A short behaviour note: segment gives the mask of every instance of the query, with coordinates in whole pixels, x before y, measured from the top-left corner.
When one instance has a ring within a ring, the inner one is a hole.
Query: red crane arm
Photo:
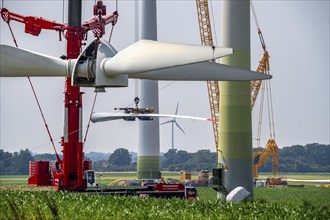
[[[25,33],[32,34],[30,35],[38,36],[40,33],[42,29],[54,30],[62,32],[66,28],[65,25],[44,19],[40,17],[30,16],[22,16],[22,15],[11,12],[9,12],[7,8],[2,8],[1,11],[1,16],[4,21],[9,24],[10,20],[13,20],[25,24]]]
[[[13,20],[25,24],[25,32],[32,35],[37,36],[40,34],[42,29],[59,31],[59,38],[61,41],[61,33],[70,28],[63,24],[58,23],[40,17],[32,16],[25,16],[11,12],[7,8],[2,8],[0,12],[3,20],[8,24]],[[116,10],[112,15],[110,15],[103,17],[100,15],[93,19],[89,21],[82,24],[82,29],[83,39],[86,41],[87,37],[86,33],[91,30],[93,31],[95,37],[100,38],[105,34],[105,25],[110,24],[115,25],[117,21],[119,16]]]
[[[93,30],[95,37],[100,38],[105,34],[105,25],[110,24],[110,23],[114,26],[116,23],[118,19],[118,15],[119,16],[117,11],[116,11],[111,15],[109,15],[104,17],[98,16],[82,24],[84,34],[90,30]],[[97,30],[99,31],[96,31]]]

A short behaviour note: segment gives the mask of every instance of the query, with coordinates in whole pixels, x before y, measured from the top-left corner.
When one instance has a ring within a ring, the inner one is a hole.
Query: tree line
[[[284,147],[281,149],[279,149],[279,158],[278,160],[279,172],[287,172],[312,173],[316,172],[325,173],[330,173],[330,145],[318,144],[317,142],[312,144],[308,144],[304,146],[300,145],[294,145],[290,147]],[[272,166],[270,157],[259,170],[261,172],[271,172]]]
[[[316,173],[314,172],[330,173],[330,145],[328,145],[313,143],[315,144],[308,144],[304,146],[300,145],[294,145],[290,147],[285,147],[279,150],[279,172],[297,172],[301,173],[310,172]],[[161,156],[161,170],[175,171],[186,170],[194,171],[207,170],[217,167],[217,154],[208,150],[202,150],[192,153],[183,150],[171,149]],[[0,174],[29,174],[29,160],[48,160],[53,161],[56,159],[54,154],[39,154],[32,156],[31,152],[27,149],[12,153],[6,152],[0,149]],[[136,162],[133,162],[132,155],[136,156],[136,154],[128,151],[127,149],[122,148],[118,148],[112,154],[97,153],[97,158],[101,158],[93,160],[93,169],[100,172],[111,171],[136,171]],[[269,157],[265,163],[260,169],[259,172],[271,172],[272,170],[271,157]],[[94,151],[93,154],[86,153],[85,159],[89,159],[89,156],[94,159],[95,153]]]
[[[0,149],[0,174],[17,175],[24,174],[28,174],[29,172],[29,161],[34,160],[34,158],[31,154],[31,152],[27,149],[24,150],[22,149],[18,152],[11,153],[3,151],[3,149]]]

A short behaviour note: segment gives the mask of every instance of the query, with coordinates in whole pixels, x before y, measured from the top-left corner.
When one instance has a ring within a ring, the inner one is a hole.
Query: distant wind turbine
[[[174,149],[174,124],[185,134],[184,130],[180,127],[176,120],[176,118],[172,118],[174,119],[161,123],[160,125],[162,125],[166,124],[171,123],[172,127],[172,149]],[[176,112],[175,110],[175,115],[177,115],[179,103],[177,103]]]

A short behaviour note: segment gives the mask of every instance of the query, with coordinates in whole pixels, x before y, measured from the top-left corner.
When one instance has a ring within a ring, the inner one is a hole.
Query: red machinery
[[[64,100],[65,114],[64,134],[61,145],[63,146],[63,157],[61,160],[55,151],[57,156],[57,160],[55,168],[50,168],[49,161],[30,162],[30,176],[28,181],[29,185],[34,185],[38,186],[45,185],[53,185],[55,189],[60,190],[79,191],[83,191],[87,188],[84,176],[84,171],[92,169],[90,161],[83,161],[82,115],[82,94],[79,87],[71,86],[71,78],[67,77],[65,80],[65,96]],[[106,7],[102,1],[98,1],[93,8],[95,18],[85,23],[81,24],[81,1],[73,0],[69,0],[69,16],[68,25],[61,24],[38,17],[30,16],[24,16],[10,12],[4,8],[1,9],[1,16],[8,25],[13,36],[16,45],[16,41],[10,27],[10,20],[25,23],[25,32],[34,36],[38,36],[43,29],[59,31],[59,40],[64,33],[67,41],[67,52],[66,59],[74,59],[78,57],[81,51],[82,41],[87,39],[87,32],[92,30],[97,42],[105,34],[105,25],[109,24],[116,25],[118,14],[116,10],[112,15],[106,16]]]

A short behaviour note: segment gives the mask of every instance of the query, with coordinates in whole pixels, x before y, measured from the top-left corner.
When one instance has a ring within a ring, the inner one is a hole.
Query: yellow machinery
[[[198,175],[198,179],[200,180],[204,180],[208,181],[209,179],[209,171],[207,170],[201,170],[199,174]]]
[[[273,139],[269,139],[263,151],[259,151],[255,152],[252,156],[254,159],[253,172],[253,176],[254,178],[258,177],[258,171],[262,165],[263,165],[270,155],[272,155],[272,171],[274,176],[276,176],[278,173],[278,147],[276,143]]]
[[[277,145],[275,141],[274,124],[273,116],[272,111],[271,96],[270,91],[267,96],[268,100],[268,104],[270,115],[270,123],[272,128],[270,128],[270,138],[267,143],[264,151],[260,152],[259,150],[252,156],[254,158],[258,157],[262,159],[254,166],[254,177],[257,177],[259,169],[269,156],[271,153],[272,157],[273,171],[275,177],[278,172],[278,149]],[[199,29],[201,40],[201,45],[214,46],[213,42],[210,19],[208,4],[208,0],[196,0],[197,12],[198,17]],[[209,99],[211,113],[211,117],[217,121],[219,121],[219,112],[220,98],[219,85],[218,81],[208,81],[207,84]],[[263,74],[269,74],[270,67],[269,64],[269,56],[259,25],[254,9],[252,2],[251,3],[253,15],[257,26],[258,33],[260,40],[264,53],[262,58],[256,70],[256,72]],[[251,81],[251,109],[253,109],[258,95],[263,83],[260,79],[256,81]],[[259,149],[260,143],[261,124],[262,118],[262,107],[264,98],[264,94],[262,94],[261,100],[261,105],[260,109],[258,134],[257,143]],[[213,129],[215,141],[216,149],[218,153],[219,134],[218,127],[219,127],[218,123],[213,123]],[[265,83],[269,83],[265,86],[270,90],[270,86],[269,81]],[[212,62],[216,62],[213,59]]]
[[[180,173],[180,182],[182,183],[186,183],[191,182],[191,172],[187,170],[181,170]]]

